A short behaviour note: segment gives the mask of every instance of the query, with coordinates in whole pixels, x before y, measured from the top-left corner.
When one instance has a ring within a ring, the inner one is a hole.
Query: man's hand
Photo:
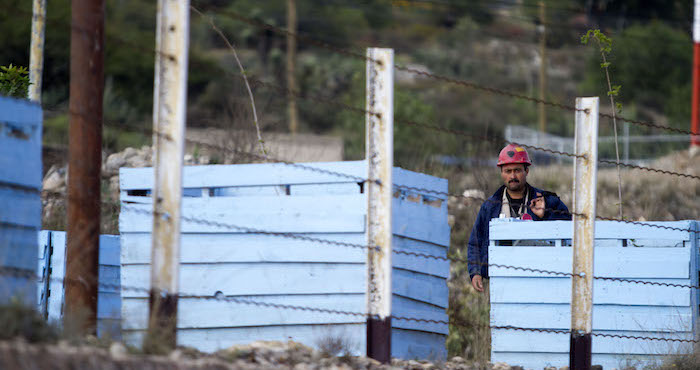
[[[545,200],[541,193],[538,192],[536,195],[536,198],[532,199],[530,203],[530,208],[535,215],[540,218],[544,218],[545,212]]]
[[[471,278],[471,283],[474,289],[478,291],[478,292],[482,292],[484,291],[483,284],[483,280],[481,275],[474,275],[472,279]]]

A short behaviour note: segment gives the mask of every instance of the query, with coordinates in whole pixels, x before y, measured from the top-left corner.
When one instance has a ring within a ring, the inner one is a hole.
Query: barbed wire
[[[178,299],[193,299],[249,305],[259,307],[340,315],[368,318],[379,318],[378,316],[363,312],[352,311],[279,303],[260,301],[253,299],[219,295],[212,296],[186,293],[177,293]],[[40,277],[32,270],[13,267],[0,266],[0,275],[22,278],[39,282],[50,281],[65,284],[75,283],[84,284],[84,280],[79,279],[59,278],[52,277],[48,278]],[[698,341],[690,339],[637,336],[592,332],[592,336],[623,339],[691,343],[698,343]],[[479,325],[490,329],[562,334],[569,334],[572,330],[564,329],[530,328],[507,325]],[[152,294],[152,289],[127,285],[98,282],[98,287],[107,289],[147,294]],[[396,320],[432,324],[451,325],[450,321],[406,316],[390,315],[392,319]]]
[[[666,170],[649,167],[642,166],[625,163],[614,160],[599,159],[598,162],[601,163],[617,165],[629,168],[651,172],[654,172],[669,175],[688,178],[691,179],[700,180],[700,176],[693,175],[689,174]]]
[[[456,85],[470,88],[490,93],[528,101],[553,107],[569,111],[577,111],[588,112],[588,109],[581,109],[574,106],[546,100],[539,99],[534,97],[480,84],[472,81],[437,74],[409,67],[399,64],[395,64],[393,68],[409,73]],[[371,61],[375,62],[379,62],[359,53],[354,52],[332,45],[309,36],[301,35],[267,23],[247,17],[239,13],[228,10],[225,11],[217,9],[217,14],[221,14],[232,17],[236,19],[254,26],[263,28],[278,34],[289,35],[296,38],[344,55]],[[639,120],[622,117],[615,115],[616,119],[633,124],[679,133],[691,135],[700,135],[700,133]],[[599,113],[599,117],[612,118],[613,114],[603,113]]]

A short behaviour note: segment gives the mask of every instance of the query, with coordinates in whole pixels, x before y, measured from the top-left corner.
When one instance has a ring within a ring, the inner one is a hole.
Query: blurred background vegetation
[[[399,64],[537,97],[540,56],[538,26],[545,25],[549,88],[544,92],[548,100],[572,105],[576,96],[605,96],[606,89],[597,49],[580,44],[580,36],[589,29],[599,28],[613,39],[611,72],[614,84],[623,86],[618,100],[624,104],[623,115],[688,130],[690,116],[692,0],[544,0],[547,15],[543,23],[539,17],[539,0],[339,0],[325,1],[295,0],[299,33],[364,55],[366,46],[393,47]],[[124,125],[151,127],[156,2],[151,0],[107,0],[105,43],[104,148],[107,153],[150,144],[151,136],[119,129]],[[401,73],[396,74],[395,117],[500,137],[506,124],[537,128],[537,104]],[[249,101],[231,52],[202,15],[191,13],[188,126],[253,130]],[[462,138],[395,124],[395,165],[448,178],[452,193],[475,188],[489,195],[500,183],[490,164],[501,146],[496,143]],[[285,36],[239,20],[237,15],[286,28],[287,0],[192,0],[192,5],[212,19],[237,49],[248,75],[285,87],[286,45]],[[46,147],[58,151],[67,145],[70,35],[70,0],[48,1],[43,97]],[[364,107],[365,63],[361,59],[344,56],[299,39],[296,60],[297,89],[304,96],[323,96],[357,107]],[[480,360],[488,357],[488,345],[478,341],[486,334],[473,328],[474,323],[489,323],[485,303],[470,291],[464,265],[453,264],[450,298],[451,333],[447,343],[450,354]],[[300,132],[340,136],[344,140],[346,160],[364,157],[364,115],[327,104],[299,99]],[[27,66],[31,21],[31,1],[4,0],[0,21],[0,65]],[[263,132],[288,132],[287,97],[263,86],[254,87]],[[451,201],[452,255],[465,257],[464,245],[478,206]],[[558,135],[573,136],[573,113],[551,107],[547,109],[547,132]],[[632,146],[631,157],[654,158],[688,147],[686,142]],[[631,126],[631,135],[664,134],[645,127]],[[601,135],[611,135],[613,126],[601,121]],[[601,156],[613,157],[614,147],[601,147]],[[601,99],[601,111],[611,110]]]

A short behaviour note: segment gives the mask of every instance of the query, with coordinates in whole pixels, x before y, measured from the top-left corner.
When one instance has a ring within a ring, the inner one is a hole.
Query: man
[[[555,193],[540,190],[528,184],[526,180],[531,163],[526,149],[514,144],[509,144],[500,151],[497,165],[500,169],[503,184],[481,207],[470,236],[468,244],[468,268],[472,285],[478,292],[483,292],[485,283],[484,279],[488,278],[489,221],[494,218],[509,217],[538,221],[543,220],[570,220],[571,216],[568,209]]]

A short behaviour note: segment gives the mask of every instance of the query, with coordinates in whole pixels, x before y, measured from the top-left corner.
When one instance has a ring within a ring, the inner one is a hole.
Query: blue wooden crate
[[[673,284],[698,285],[698,240],[696,232],[667,229],[608,221],[597,221],[595,227],[594,276],[623,278]],[[698,297],[696,289],[638,284],[604,280],[594,280],[593,332],[609,334],[663,338],[694,339],[698,313]],[[491,266],[490,271],[491,325],[546,329],[570,329],[571,278],[561,276]],[[532,222],[494,219],[490,225],[489,263],[571,273],[572,265],[571,239],[573,228],[571,221]],[[492,333],[492,361],[502,361],[531,368],[569,365],[569,334],[530,332],[496,329]],[[593,364],[599,364],[606,368],[623,368],[625,364],[636,365],[648,365],[662,362],[666,355],[691,352],[693,346],[688,343],[625,339],[593,336]],[[689,230],[697,230],[697,221],[680,221],[676,222],[652,222],[657,225]]]
[[[0,250],[0,267],[10,268],[16,275],[0,274],[0,303],[6,303],[14,297],[18,298],[31,307],[36,304],[35,279],[31,275],[35,272],[37,233],[41,225],[41,205],[40,192],[42,184],[41,136],[42,132],[42,111],[39,105],[23,100],[19,100],[0,96],[0,205]]]
[[[266,302],[366,313],[366,250],[282,237],[248,233],[218,225],[182,221],[180,288],[182,294],[213,297],[217,295]],[[365,226],[367,199],[361,183],[349,178],[282,164],[247,164],[185,167],[183,179],[184,187],[183,216],[268,231],[290,233],[349,243],[366,244]],[[198,298],[181,298],[178,310],[178,343],[209,351],[256,340],[293,340],[315,346],[328,337],[343,336],[351,341],[354,353],[364,353],[366,345],[365,317],[253,306]],[[393,259],[393,315],[446,321],[448,262],[394,254]],[[393,248],[446,256],[450,235],[445,198],[418,193],[412,194],[396,191],[393,203]],[[120,224],[122,248],[122,285],[149,288],[152,216],[122,209]],[[447,325],[393,320],[392,352],[395,357],[413,358],[444,357]],[[120,171],[121,204],[150,211],[152,207],[149,195],[153,182],[152,168],[124,169]],[[123,334],[135,344],[139,344],[147,324],[147,294],[124,290],[122,308]],[[394,168],[394,183],[442,192],[447,191],[447,180]],[[304,165],[360,177],[366,177],[366,162],[309,163]]]
[[[66,232],[42,230],[39,235],[37,275],[41,278],[36,286],[37,294],[38,309],[48,321],[60,324],[62,319],[64,300],[64,286],[62,280],[65,276]],[[120,274],[120,248],[119,235],[100,235],[98,278],[101,285],[98,290],[97,325],[97,334],[101,337],[107,336],[113,339],[121,339],[121,315]]]

